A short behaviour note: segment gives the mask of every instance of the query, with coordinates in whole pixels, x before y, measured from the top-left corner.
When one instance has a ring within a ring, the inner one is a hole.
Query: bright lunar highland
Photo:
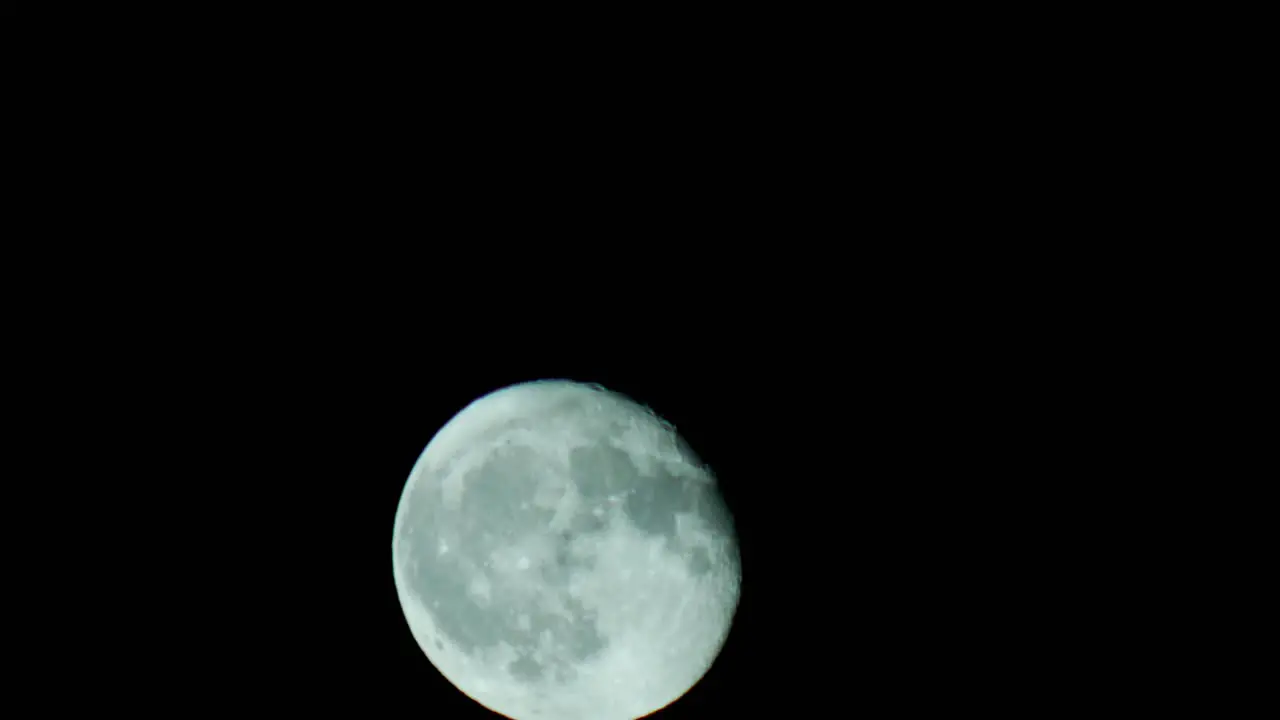
[[[602,387],[565,381],[543,381],[507,387],[474,401],[443,427],[426,447],[410,474],[396,513],[392,545],[394,580],[409,628],[430,661],[458,689],[487,708],[516,720],[632,720],[660,710],[684,694],[705,675],[726,640],[739,597],[741,570],[734,524],[713,476],[671,426],[648,409]]]

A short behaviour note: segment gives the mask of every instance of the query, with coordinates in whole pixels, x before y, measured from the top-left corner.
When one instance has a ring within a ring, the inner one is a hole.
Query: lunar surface
[[[633,720],[661,709],[685,694],[709,669],[726,639],[738,603],[741,573],[734,525],[712,475],[670,425],[629,399],[596,386],[561,380],[516,385],[484,396],[461,411],[430,441],[410,474],[396,514],[393,536],[393,576],[408,626],[428,658],[453,685],[480,704],[515,720]]]

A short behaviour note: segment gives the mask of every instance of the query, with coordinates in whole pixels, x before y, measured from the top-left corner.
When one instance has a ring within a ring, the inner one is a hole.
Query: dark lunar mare
[[[647,535],[667,539],[669,550],[684,555],[692,573],[701,577],[711,570],[711,559],[707,550],[700,547],[685,548],[680,545],[676,530],[676,515],[681,512],[693,514],[701,519],[712,532],[733,537],[733,523],[714,485],[705,478],[671,472],[659,463],[643,474],[624,450],[606,445],[573,449],[570,457],[572,477],[587,504],[606,504],[611,495],[624,494],[623,510],[631,524]],[[696,464],[697,458],[687,446],[682,443],[682,451]]]
[[[537,454],[520,446],[500,449],[466,476],[461,507],[455,511],[442,506],[439,478],[421,478],[411,492],[402,527],[415,527],[415,536],[399,536],[400,555],[417,561],[406,564],[407,584],[435,619],[440,633],[468,656],[505,642],[515,649],[519,657],[507,667],[516,677],[532,681],[550,674],[561,681],[572,677],[572,666],[604,650],[607,641],[596,632],[595,614],[565,593],[559,598],[572,620],[547,610],[535,597],[509,591],[496,573],[485,572],[493,587],[491,604],[477,603],[467,589],[489,553],[509,547],[516,538],[545,531],[553,511],[533,505],[538,473],[551,471]],[[573,570],[590,566],[567,551],[574,533],[561,535],[555,553],[556,562],[542,570],[550,586],[564,589]],[[564,664],[549,668],[539,665],[531,656],[543,631],[549,631],[567,650]],[[450,551],[439,555],[436,550],[441,538],[450,544]],[[518,618],[522,614],[528,617],[527,627],[520,626]]]

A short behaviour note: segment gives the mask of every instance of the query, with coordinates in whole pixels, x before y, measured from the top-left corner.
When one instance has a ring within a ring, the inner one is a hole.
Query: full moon
[[[392,546],[394,581],[408,627],[432,664],[460,691],[489,709],[515,720],[633,720],[661,709],[687,693],[709,669],[726,640],[739,598],[741,568],[734,524],[711,472],[670,424],[628,398],[598,386],[556,380],[515,385],[483,396],[463,409],[431,439],[409,475],[395,515]]]

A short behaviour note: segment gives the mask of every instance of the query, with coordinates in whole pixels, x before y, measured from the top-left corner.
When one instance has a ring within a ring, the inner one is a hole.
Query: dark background
[[[195,594],[196,617],[167,600],[157,608],[174,616],[180,657],[202,657],[179,672],[219,704],[254,700],[275,707],[410,710],[428,703],[447,717],[484,717],[484,712],[443,680],[418,648],[403,621],[391,578],[390,530],[403,483],[427,440],[469,401],[511,383],[550,377],[598,383],[649,405],[674,424],[717,473],[739,527],[744,573],[741,604],[728,643],[707,677],[660,717],[717,717],[767,705],[819,713],[851,691],[870,707],[927,707],[977,698],[1017,702],[1008,682],[1031,688],[1043,669],[1022,656],[1052,646],[1071,618],[1039,615],[1071,588],[1056,586],[1055,538],[1042,535],[1060,511],[1067,459],[1042,454],[1048,429],[1025,405],[1054,400],[1044,387],[1056,381],[1009,367],[1008,353],[1035,354],[973,330],[953,335],[928,323],[943,303],[922,314],[884,285],[833,293],[828,306],[801,302],[799,288],[713,286],[733,298],[702,309],[691,295],[662,295],[681,275],[654,267],[642,286],[605,264],[581,263],[573,276],[547,275],[577,288],[579,298],[553,311],[503,285],[504,301],[478,270],[450,291],[479,303],[405,299],[398,312],[305,313],[289,324],[243,320],[230,343],[204,341],[159,372],[175,381],[164,407],[184,407],[170,418],[174,472],[198,462],[204,485],[192,493],[189,473],[179,496],[199,529],[183,527],[188,547],[159,550],[159,568],[189,567],[191,576],[159,578]],[[639,302],[609,302],[617,294],[639,296]],[[452,311],[461,323],[435,322]]]
[[[1090,614],[1113,598],[1071,581],[1113,498],[1095,457],[1126,442],[1134,393],[1098,398],[1101,375],[1139,387],[1148,368],[1124,351],[1151,326],[1140,305],[1116,316],[1105,303],[1150,257],[1088,243],[1102,223],[1083,210],[1115,203],[1088,164],[1089,130],[1051,128],[1057,95],[1033,93],[1056,70],[990,58],[985,68],[949,75],[953,62],[859,43],[792,41],[794,66],[780,70],[775,53],[705,53],[697,75],[682,61],[655,70],[655,50],[607,67],[567,53],[545,72],[405,34],[388,40],[377,21],[370,32],[295,33],[301,45],[221,38],[175,63],[190,38],[172,31],[74,66],[54,88],[73,108],[32,112],[57,141],[33,144],[44,155],[25,182],[39,227],[8,263],[15,396],[31,401],[20,426],[51,439],[30,485],[54,496],[21,519],[38,523],[18,547],[55,545],[60,561],[43,568],[77,592],[38,592],[37,603],[63,602],[65,641],[43,643],[49,669],[93,682],[94,700],[177,708],[485,716],[432,669],[404,625],[391,580],[390,529],[404,479],[429,438],[470,400],[511,383],[551,377],[599,383],[638,399],[674,423],[718,475],[740,530],[744,576],[741,605],[726,648],[706,679],[661,717],[729,717],[754,713],[982,707],[1024,712],[1121,677],[1069,659],[1087,648]],[[48,702],[81,703],[84,696],[47,692]]]
[[[131,702],[152,685],[170,689],[147,700],[167,708],[174,695],[206,707],[379,713],[439,706],[444,717],[484,717],[483,711],[445,682],[416,646],[400,613],[391,577],[390,534],[397,501],[412,464],[433,434],[472,399],[512,383],[550,377],[600,383],[650,406],[674,423],[719,476],[742,538],[742,601],[728,644],[705,680],[661,717],[727,716],[769,706],[819,713],[856,695],[863,707],[918,708],[997,702],[1018,710],[1024,694],[1062,673],[1043,659],[1065,647],[1091,597],[1076,597],[1062,546],[1089,541],[1090,526],[1060,525],[1089,488],[1072,443],[1116,441],[1075,418],[1090,405],[1092,367],[1116,362],[1076,346],[1047,271],[1030,261],[1014,276],[989,280],[1004,250],[919,244],[900,238],[896,214],[867,211],[836,240],[795,243],[813,220],[804,191],[703,194],[695,205],[650,197],[667,176],[646,173],[634,193],[494,195],[436,180],[415,191],[387,181],[332,193],[307,182],[272,196],[270,211],[252,212],[223,192],[171,200],[162,211],[132,215],[133,222],[190,233],[180,252],[114,245],[58,261],[59,283],[25,296],[34,318],[24,352],[31,371],[22,390],[40,408],[27,427],[56,428],[65,442],[45,457],[92,470],[75,485],[74,506],[88,516],[80,533],[57,536],[119,609],[75,662],[139,679],[106,686],[102,697]],[[750,214],[726,220],[720,207],[751,207]],[[122,223],[120,207],[108,207],[102,222]],[[55,494],[65,481],[47,464]]]
[[[886,257],[877,268],[881,282],[850,282],[837,259],[806,259],[784,285],[785,267],[735,268],[753,279],[734,281],[729,270],[661,262],[642,267],[576,256],[573,269],[520,265],[538,292],[485,272],[490,264],[431,265],[428,253],[397,263],[440,282],[404,283],[389,270],[375,283],[340,283],[360,271],[354,259],[317,282],[284,262],[265,276],[296,278],[288,284],[189,285],[158,304],[153,283],[138,304],[105,303],[59,325],[28,388],[39,402],[28,422],[78,440],[46,451],[71,467],[89,468],[67,496],[42,503],[80,531],[51,537],[62,557],[76,559],[75,587],[92,578],[99,622],[74,626],[67,646],[47,645],[53,667],[96,668],[102,700],[172,707],[175,697],[204,707],[399,712],[434,707],[446,717],[484,717],[483,711],[444,680],[417,647],[401,615],[391,576],[391,526],[410,467],[432,435],[471,400],[511,383],[552,377],[599,383],[649,405],[674,424],[717,474],[737,522],[743,560],[742,599],[728,643],[705,680],[659,717],[715,717],[769,706],[819,713],[855,693],[864,707],[923,708],[969,701],[1020,708],[1024,694],[1063,674],[1054,660],[1094,598],[1080,595],[1062,550],[1089,542],[1090,524],[1066,517],[1088,487],[1071,452],[1049,408],[1079,407],[1079,383],[1040,359],[1055,348],[1033,344],[1011,316],[992,328],[955,302],[898,279]],[[53,494],[67,482],[48,464]]]

